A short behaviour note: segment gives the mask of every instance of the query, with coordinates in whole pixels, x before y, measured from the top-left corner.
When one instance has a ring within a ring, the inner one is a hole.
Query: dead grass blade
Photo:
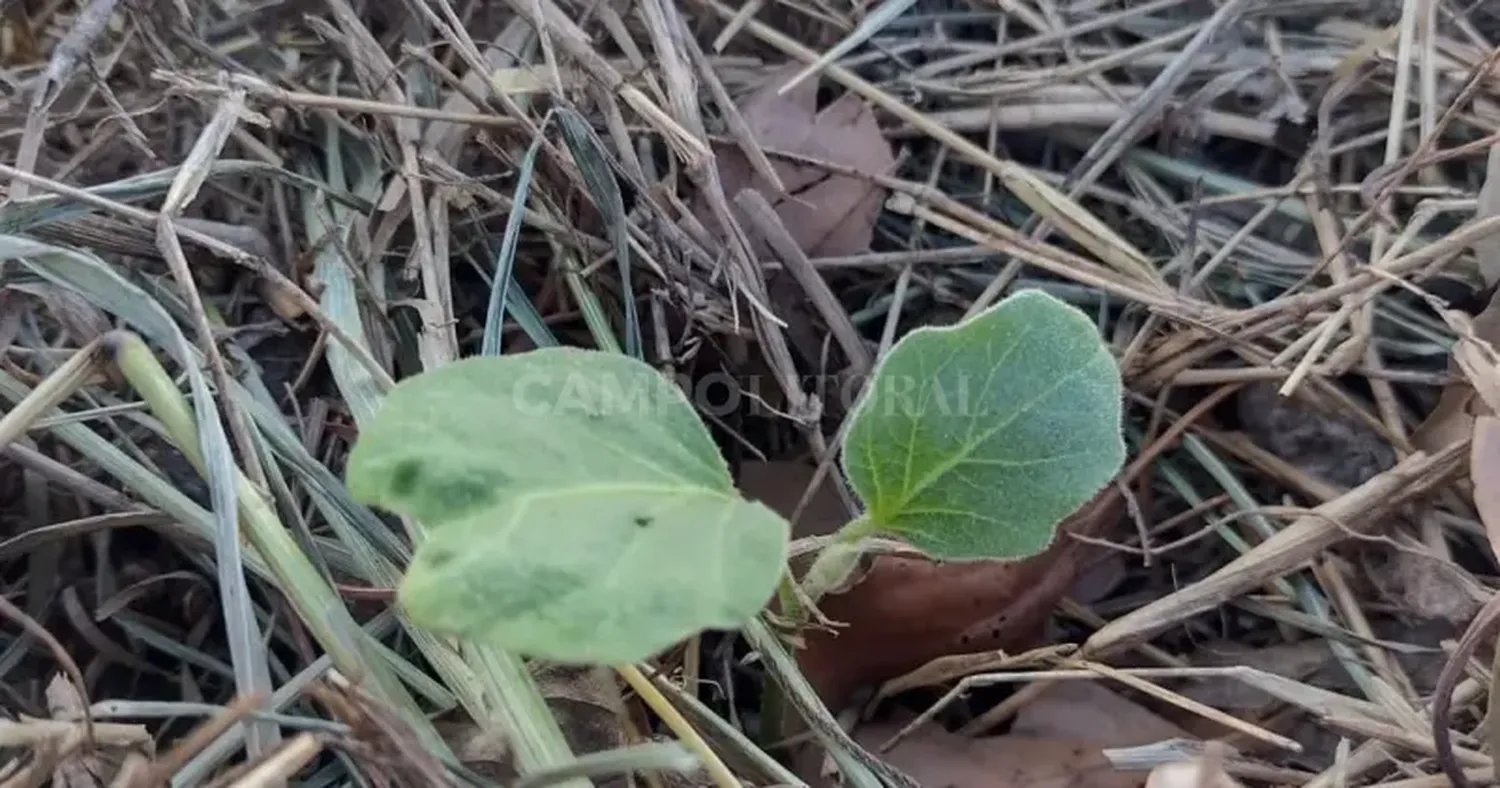
[[[1436,455],[1414,454],[1396,466],[1334,500],[1320,506],[1204,580],[1143,607],[1095,632],[1082,647],[1086,655],[1106,654],[1139,641],[1192,615],[1210,610],[1221,603],[1297,567],[1327,547],[1373,525],[1376,513],[1388,509],[1394,501],[1440,482],[1457,470],[1464,452],[1459,448],[1450,448]]]

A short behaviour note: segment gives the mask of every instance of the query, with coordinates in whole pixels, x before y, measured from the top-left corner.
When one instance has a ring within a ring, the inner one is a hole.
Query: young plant
[[[620,354],[552,347],[513,356],[471,358],[407,379],[390,392],[375,420],[363,430],[348,463],[347,482],[356,499],[421,520],[428,527],[398,594],[412,622],[446,634],[495,643],[520,654],[567,662],[628,663],[648,657],[701,630],[737,628],[766,606],[785,570],[790,526],[781,516],[739,495],[708,431],[678,386],[647,365]],[[1061,520],[1083,504],[1117,473],[1124,459],[1120,373],[1087,316],[1041,291],[1023,291],[955,327],[917,329],[898,342],[875,372],[852,415],[843,467],[867,511],[845,527],[808,574],[812,595],[827,591],[846,573],[864,536],[888,533],[941,560],[1021,558],[1043,550]]]

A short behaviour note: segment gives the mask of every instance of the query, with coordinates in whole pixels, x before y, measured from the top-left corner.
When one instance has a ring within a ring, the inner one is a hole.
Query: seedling
[[[443,634],[492,642],[520,654],[561,661],[623,664],[644,659],[699,631],[740,627],[768,603],[785,571],[790,525],[775,512],[738,494],[725,462],[681,388],[646,364],[619,354],[551,347],[507,357],[470,358],[408,379],[391,391],[374,421],[364,428],[348,463],[347,482],[356,499],[417,519],[429,528],[400,587],[399,600],[412,622]],[[810,572],[813,595],[828,590],[857,556],[862,537],[892,535],[941,560],[1026,558],[1046,548],[1059,522],[1098,492],[1124,462],[1119,369],[1085,314],[1040,291],[1025,291],[954,327],[916,329],[896,344],[873,375],[851,417],[843,458],[845,472],[867,511],[846,526]]]

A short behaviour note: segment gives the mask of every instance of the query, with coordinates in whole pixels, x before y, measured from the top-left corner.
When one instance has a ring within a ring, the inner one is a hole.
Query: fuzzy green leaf
[[[1022,291],[957,326],[916,329],[897,343],[876,371],[854,412],[846,440],[844,464],[852,486],[867,505],[868,529],[892,533],[936,557],[952,560],[1025,557],[1041,551],[1052,539],[1058,523],[1097,493],[1120,469],[1126,453],[1121,431],[1122,389],[1119,370],[1092,323],[1082,312],[1040,291]]]
[[[620,663],[643,659],[702,629],[738,627],[757,613],[772,595],[786,560],[789,525],[777,513],[740,497],[710,435],[677,386],[648,365],[623,355],[570,348],[547,348],[513,356],[466,359],[404,381],[392,391],[353,449],[347,472],[349,489],[358,499],[418,519],[429,527],[400,588],[400,603],[414,622],[435,631],[494,643],[525,655],[567,662]]]

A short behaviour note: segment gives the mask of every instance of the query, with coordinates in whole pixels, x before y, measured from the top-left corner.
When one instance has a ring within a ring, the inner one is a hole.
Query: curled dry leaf
[[[1412,550],[1399,550],[1391,554],[1387,571],[1374,576],[1375,584],[1388,586],[1405,612],[1424,620],[1439,620],[1458,625],[1467,624],[1478,610],[1489,593],[1462,568],[1446,560]],[[1495,534],[1490,534],[1491,544],[1495,543]],[[1484,494],[1476,491],[1476,499]]]
[[[857,689],[900,677],[938,657],[1003,649],[1014,654],[1039,642],[1054,606],[1065,595],[1077,591],[1084,568],[1096,565],[1097,551],[1064,536],[1043,553],[1022,562],[987,561],[943,563],[916,557],[875,556],[857,585],[819,600],[820,612],[841,625],[834,634],[819,630],[807,631],[797,657],[804,672],[831,709],[843,706]],[[812,480],[816,467],[805,462],[776,461],[741,465],[737,484],[744,494],[789,518]],[[793,538],[832,534],[850,518],[831,482],[823,481],[793,528]],[[1097,536],[1113,528],[1122,515],[1117,496],[1102,494],[1060,525],[1060,532]]]
[[[1485,397],[1478,395],[1481,390],[1492,392],[1496,389],[1491,375],[1486,375],[1475,357],[1475,350],[1482,356],[1481,348],[1464,352],[1466,345],[1482,344],[1491,349],[1500,346],[1500,293],[1496,293],[1479,314],[1468,320],[1453,312],[1445,312],[1442,317],[1461,334],[1448,364],[1448,373],[1460,377],[1444,388],[1434,409],[1412,435],[1411,441],[1414,447],[1430,453],[1440,450],[1469,436],[1473,429],[1476,416],[1493,413]],[[1482,381],[1473,380],[1474,374],[1480,374]]]
[[[1264,647],[1252,647],[1229,641],[1214,641],[1203,644],[1196,652],[1193,664],[1200,667],[1242,666],[1259,670],[1295,681],[1307,681],[1323,688],[1339,692],[1347,688],[1339,683],[1346,676],[1334,661],[1333,653],[1324,640],[1306,640],[1293,643],[1282,643]],[[1279,701],[1272,695],[1238,678],[1222,676],[1192,678],[1176,689],[1184,696],[1213,708],[1251,716],[1268,713]]]
[[[1096,682],[1071,681],[1050,687],[1021,710],[1009,735],[972,738],[955,734],[930,723],[916,730],[881,756],[923,785],[959,788],[1136,788],[1145,782],[1146,772],[1117,771],[1103,754],[1106,749],[1138,746],[1187,736],[1186,732]],[[855,738],[874,752],[905,725],[904,721],[865,725],[855,732]]]
[[[1395,452],[1383,438],[1361,422],[1341,414],[1329,413],[1280,395],[1277,383],[1262,382],[1247,386],[1238,394],[1237,409],[1243,429],[1254,441],[1304,472],[1330,483],[1349,488],[1356,487],[1395,464]]]
[[[824,168],[772,157],[772,165],[787,191],[779,194],[765,178],[759,175],[739,147],[721,143],[714,147],[724,194],[730,199],[742,189],[754,188],[770,201],[787,230],[810,257],[850,255],[868,250],[884,197],[883,190],[864,179],[831,173]],[[801,68],[791,62],[768,76],[761,86],[738,103],[756,143],[769,150],[791,153],[844,166],[859,173],[886,175],[896,162],[870,107],[856,95],[848,92],[821,110],[817,106],[817,79],[805,80],[782,96],[776,90]],[[694,210],[707,227],[718,226],[701,196]],[[753,248],[762,259],[772,255],[758,238],[752,239]]]
[[[1102,749],[1135,747],[1162,741],[1189,737],[1188,732],[1153,712],[1114,691],[1099,681],[1071,680],[1057,683],[1047,688],[1019,710],[1008,735],[1036,738],[1051,738],[1089,741]]]
[[[1463,382],[1454,382],[1444,388],[1436,407],[1412,434],[1411,441],[1415,448],[1431,453],[1461,440],[1472,428],[1474,417],[1472,409],[1474,402],[1472,390]]]
[[[437,720],[434,724],[439,734],[445,741],[461,764],[484,778],[503,784],[514,781],[518,776],[509,743],[504,737],[490,734],[478,725],[468,720]]]
[[[844,592],[824,597],[818,605],[825,616],[844,625],[835,632],[808,630],[797,656],[804,673],[830,708],[844,706],[858,688],[879,683],[909,672],[938,657],[1000,649],[1015,653],[1037,644],[1055,605],[1068,591],[1091,548],[1063,535],[1041,554],[1020,562],[986,561],[943,563],[920,558],[878,556],[861,582]],[[1060,525],[1060,532],[1096,535],[1111,529],[1121,515],[1118,496],[1102,494]]]
[[[569,665],[534,659],[529,666],[543,698],[558,723],[571,750],[579,755],[603,752],[629,745],[625,729],[626,714],[623,696],[612,669],[601,666]],[[505,734],[485,730],[461,713],[435,722],[439,732],[463,765],[481,775],[500,784],[510,784],[518,775],[514,753]],[[625,788],[629,781],[621,775],[595,781],[602,788]]]
[[[625,729],[626,713],[622,694],[613,669],[595,665],[573,665],[536,660],[529,665],[542,695],[557,721],[571,749],[577,754],[599,753],[625,746],[629,743]],[[599,783],[603,785],[625,785],[628,781],[611,779]]]

